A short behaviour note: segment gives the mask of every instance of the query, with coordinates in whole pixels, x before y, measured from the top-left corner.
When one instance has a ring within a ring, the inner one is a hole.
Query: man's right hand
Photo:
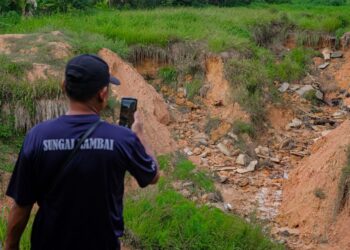
[[[134,123],[132,125],[131,129],[134,133],[140,137],[143,135],[143,123],[141,117],[141,115],[139,111],[136,111],[134,115]]]

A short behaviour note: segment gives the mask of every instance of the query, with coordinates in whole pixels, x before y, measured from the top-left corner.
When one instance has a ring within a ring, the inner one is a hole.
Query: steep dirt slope
[[[348,120],[339,127],[326,136],[319,140],[313,147],[313,152],[310,157],[306,158],[291,172],[289,180],[285,184],[280,216],[281,223],[290,228],[296,228],[300,230],[300,235],[306,243],[310,243],[310,246],[296,246],[296,249],[350,249],[350,237],[348,232],[350,231],[350,211],[349,202],[346,201],[344,208],[338,215],[335,211],[338,198],[338,185],[341,177],[342,169],[347,164],[347,150],[350,143],[350,121]],[[325,198],[317,198],[317,190],[324,192]]]
[[[144,123],[144,127],[148,141],[150,142],[158,154],[173,152],[175,147],[175,143],[171,137],[170,133],[166,126],[170,120],[169,114],[164,100],[161,95],[159,95],[153,87],[147,83],[144,79],[132,66],[121,59],[121,58],[111,51],[107,49],[102,49],[98,54],[109,64],[112,74],[120,79],[122,84],[120,86],[113,88],[113,92],[120,98],[124,96],[132,96],[138,98],[138,109],[142,112]]]

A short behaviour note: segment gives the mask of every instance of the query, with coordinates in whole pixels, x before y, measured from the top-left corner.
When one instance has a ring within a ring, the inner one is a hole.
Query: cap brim
[[[120,85],[120,81],[116,78],[112,76],[110,76],[110,83],[116,85]]]

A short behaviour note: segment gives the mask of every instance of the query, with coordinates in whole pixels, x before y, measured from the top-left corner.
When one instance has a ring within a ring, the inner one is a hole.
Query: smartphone
[[[136,112],[137,108],[137,99],[130,97],[123,97],[121,101],[120,117],[119,121],[119,125],[124,127],[131,128],[132,124],[134,123],[134,113]]]

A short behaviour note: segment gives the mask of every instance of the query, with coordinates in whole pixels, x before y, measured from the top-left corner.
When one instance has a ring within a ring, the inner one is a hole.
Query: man
[[[8,222],[8,232],[5,246],[6,250],[18,249],[21,235],[27,223],[33,204],[37,203],[39,207],[32,229],[31,246],[33,250],[90,250],[120,249],[119,239],[123,234],[123,220],[122,215],[123,209],[124,175],[127,170],[135,177],[141,187],[156,183],[158,179],[158,165],[152,152],[144,139],[142,125],[139,118],[136,114],[132,130],[102,122],[98,124],[100,111],[107,106],[109,83],[120,84],[116,78],[110,77],[108,65],[99,57],[92,55],[81,55],[68,62],[65,73],[64,90],[69,98],[69,109],[67,114],[56,119],[44,122],[34,127],[26,136],[12,177],[6,194],[13,198],[15,202],[10,212]],[[75,147],[86,132],[92,129],[91,134],[82,143],[70,161],[66,162]]]

